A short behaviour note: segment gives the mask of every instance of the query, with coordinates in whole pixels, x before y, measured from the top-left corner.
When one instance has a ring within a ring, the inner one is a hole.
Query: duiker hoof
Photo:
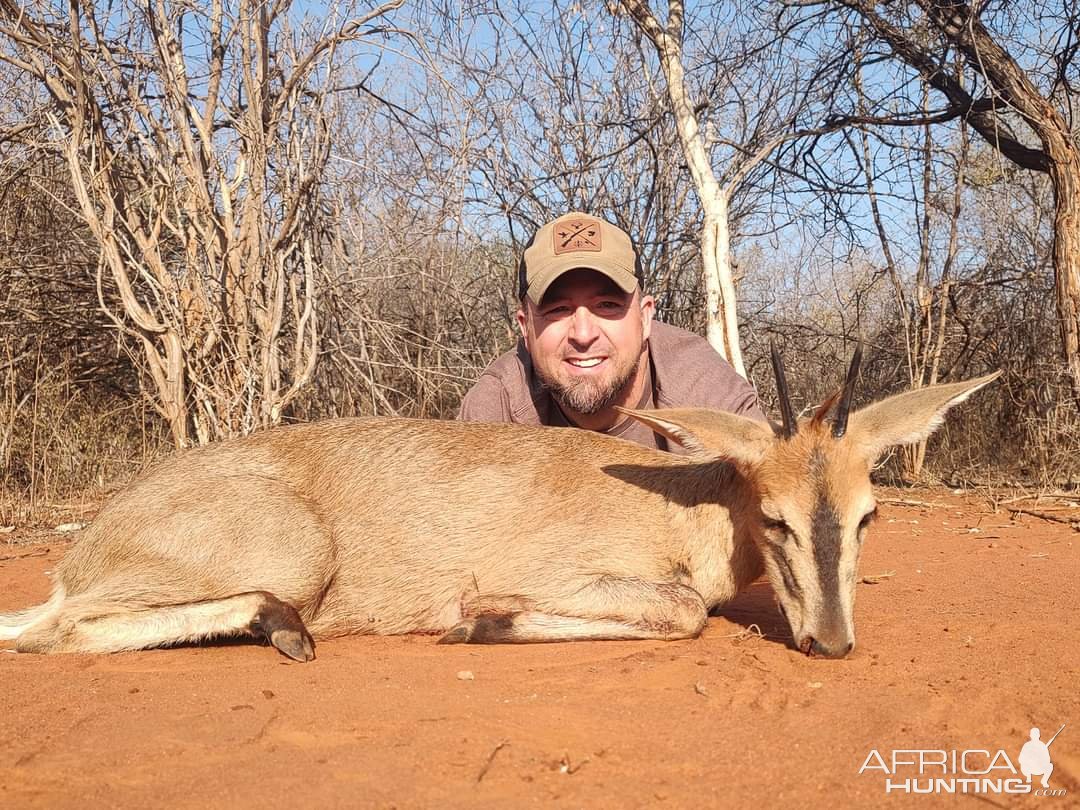
[[[446,633],[438,643],[443,644],[466,643],[480,644],[489,643],[504,643],[514,641],[514,614],[508,613],[485,613],[461,622]]]
[[[315,658],[314,642],[306,630],[280,629],[270,633],[269,637],[270,643],[282,653],[295,661],[308,662]]]
[[[472,621],[460,623],[448,631],[439,639],[438,644],[453,644],[468,643],[471,637]]]
[[[278,599],[270,593],[259,592],[262,602],[251,628],[253,632],[261,632],[272,645],[285,655],[296,661],[305,662],[315,659],[314,643],[299,614],[293,606]]]

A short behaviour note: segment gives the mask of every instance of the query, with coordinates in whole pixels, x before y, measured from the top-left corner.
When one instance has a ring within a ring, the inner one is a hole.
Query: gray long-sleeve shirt
[[[654,322],[648,344],[650,380],[639,408],[705,407],[731,412],[764,421],[754,389],[699,335],[659,322]],[[458,418],[467,421],[508,422],[532,425],[570,426],[565,417],[536,375],[523,340],[519,340],[515,349],[500,356],[484,372],[462,400]],[[636,420],[625,418],[604,432],[650,447],[679,452],[681,448],[669,447],[667,441]]]

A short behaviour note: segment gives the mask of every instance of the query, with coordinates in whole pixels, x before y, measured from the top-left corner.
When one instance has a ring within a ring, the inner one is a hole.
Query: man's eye
[[[593,305],[592,310],[597,316],[607,319],[617,319],[622,317],[627,312],[626,308],[622,303],[613,302],[601,302]]]
[[[571,310],[566,306],[559,306],[548,309],[543,312],[544,316],[548,318],[558,318],[567,316]]]

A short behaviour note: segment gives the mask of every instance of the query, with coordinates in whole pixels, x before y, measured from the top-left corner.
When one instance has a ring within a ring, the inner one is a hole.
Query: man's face
[[[526,298],[523,309],[518,311],[517,319],[538,376],[561,404],[579,413],[593,414],[617,402],[631,384],[643,356],[654,312],[654,299],[637,291],[628,295],[605,276],[594,270],[571,270],[558,278],[549,288],[539,305]]]

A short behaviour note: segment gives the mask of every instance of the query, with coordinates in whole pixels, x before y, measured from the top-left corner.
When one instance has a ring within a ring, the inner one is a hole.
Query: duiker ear
[[[774,434],[767,424],[741,416],[717,410],[688,408],[682,409],[634,410],[616,407],[616,409],[643,423],[654,431],[685,448],[695,457],[724,459],[739,465],[751,466],[759,461],[774,438]]]
[[[998,378],[1002,372],[998,372],[972,380],[917,389],[893,396],[851,414],[848,431],[849,440],[863,446],[867,459],[872,463],[890,446],[915,443],[929,436],[941,425],[949,408],[963,401],[976,391]]]

